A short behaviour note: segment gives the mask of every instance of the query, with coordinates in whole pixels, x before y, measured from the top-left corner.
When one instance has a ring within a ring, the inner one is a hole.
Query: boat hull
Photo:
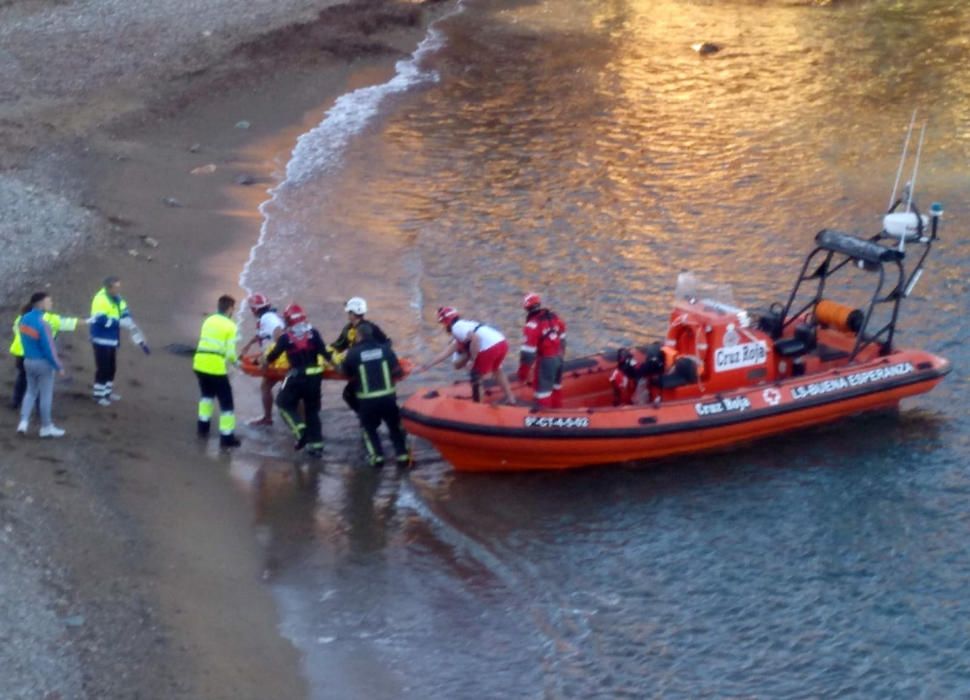
[[[920,351],[896,351],[892,355],[822,373],[710,395],[640,406],[585,408],[581,405],[552,411],[472,402],[466,382],[438,390],[421,389],[409,398],[402,410],[406,430],[431,442],[455,469],[465,471],[507,471],[557,469],[667,457],[722,448],[814,425],[818,425],[863,412],[897,406],[902,399],[927,392],[937,385],[951,368],[945,359]],[[566,377],[564,390],[589,391],[587,385],[603,381],[609,362],[605,356],[595,356],[595,366]]]

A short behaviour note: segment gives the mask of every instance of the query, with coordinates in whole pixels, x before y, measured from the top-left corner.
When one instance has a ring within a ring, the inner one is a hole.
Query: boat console
[[[786,303],[775,303],[765,310],[747,311],[736,305],[729,285],[711,283],[687,271],[679,275],[665,342],[664,373],[650,381],[652,399],[673,400],[736,389],[804,375],[891,353],[900,304],[917,282],[930,247],[936,239],[942,207],[934,203],[930,216],[888,214],[881,232],[868,239],[827,228],[815,235],[815,247],[807,256]],[[833,278],[847,286],[850,274],[871,275],[873,291],[867,307],[858,308],[833,299],[840,294],[839,286],[831,284]],[[922,252],[910,274],[906,270],[905,242],[922,247]],[[882,326],[874,323],[874,311],[881,305],[888,306],[888,318]],[[696,372],[684,372],[686,361],[692,362]],[[684,380],[688,376],[696,376],[696,381]]]

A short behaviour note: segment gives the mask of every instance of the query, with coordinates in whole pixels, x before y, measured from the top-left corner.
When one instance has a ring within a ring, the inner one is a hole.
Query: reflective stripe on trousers
[[[220,412],[219,425],[219,430],[221,435],[233,435],[236,424],[234,412],[230,411],[226,411],[224,412]]]

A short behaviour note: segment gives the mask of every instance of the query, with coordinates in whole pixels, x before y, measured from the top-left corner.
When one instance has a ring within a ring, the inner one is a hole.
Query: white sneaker
[[[28,428],[28,421],[22,419],[17,426],[17,433],[21,435],[26,435]]]
[[[108,398],[101,398],[96,400],[96,403],[100,406],[110,406],[112,401]]]
[[[107,398],[111,401],[120,401],[122,397],[121,396],[121,395],[115,393],[111,393]]]
[[[56,438],[66,435],[66,431],[52,424],[41,428],[39,434],[41,438],[49,438],[47,437]]]

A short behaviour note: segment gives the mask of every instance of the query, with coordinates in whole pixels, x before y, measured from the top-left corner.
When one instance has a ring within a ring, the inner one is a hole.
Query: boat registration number
[[[757,365],[765,363],[767,356],[767,348],[765,342],[757,341],[719,348],[715,351],[714,364],[714,371],[719,372]]]
[[[527,428],[589,428],[590,417],[531,416],[524,417],[524,426]]]

